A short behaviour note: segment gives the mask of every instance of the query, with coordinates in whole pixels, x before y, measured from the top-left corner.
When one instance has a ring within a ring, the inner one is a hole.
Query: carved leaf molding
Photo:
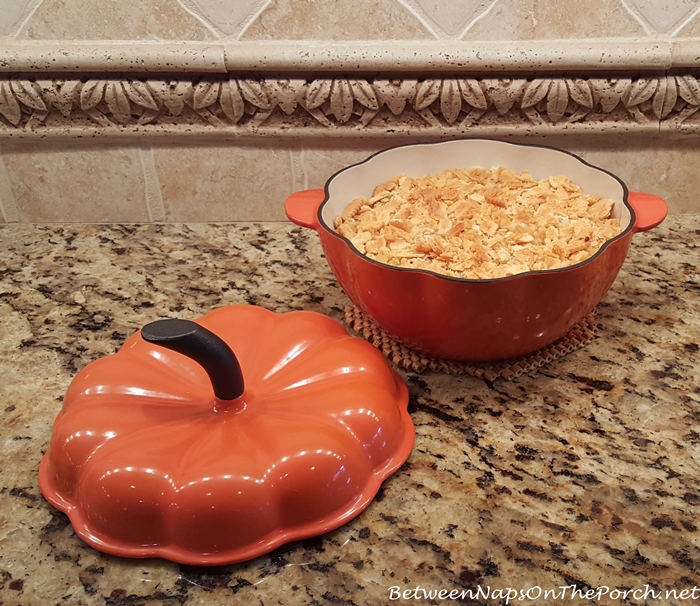
[[[51,125],[83,125],[87,122],[105,127],[201,121],[212,126],[261,127],[275,112],[302,127],[310,123],[327,127],[368,128],[383,109],[395,117],[419,116],[424,125],[433,127],[478,126],[480,122],[549,126],[553,127],[584,121],[588,118],[605,119],[616,112],[615,119],[641,123],[664,120],[682,123],[700,109],[700,81],[693,74],[656,78],[596,78],[476,79],[454,78],[414,80],[322,78],[313,80],[236,78],[232,75],[229,79],[167,80],[112,79],[72,80],[34,80],[18,78],[0,79],[0,122],[5,129],[40,128],[51,117]]]

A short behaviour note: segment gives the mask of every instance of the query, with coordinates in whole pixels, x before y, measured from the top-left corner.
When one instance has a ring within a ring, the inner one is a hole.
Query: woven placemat
[[[434,358],[414,350],[398,342],[375,324],[372,319],[354,306],[348,306],[345,310],[345,319],[348,326],[376,347],[392,362],[399,368],[418,373],[429,371],[455,375],[468,375],[489,380],[502,379],[511,380],[523,374],[540,368],[590,343],[597,335],[597,328],[594,322],[595,310],[570,329],[568,333],[553,343],[533,353],[503,361],[471,363]]]

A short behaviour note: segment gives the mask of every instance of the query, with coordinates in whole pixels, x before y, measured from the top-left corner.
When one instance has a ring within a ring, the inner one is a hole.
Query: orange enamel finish
[[[220,308],[196,321],[225,340],[240,361],[246,386],[243,396],[232,401],[217,400],[204,369],[187,357],[144,341],[138,332],[115,354],[90,363],[73,379],[54,425],[50,447],[40,464],[40,488],[48,501],[68,514],[77,533],[93,548],[125,557],[161,557],[183,563],[202,565],[233,563],[259,556],[290,540],[314,536],[340,526],[359,514],[373,499],[382,482],[408,459],[414,440],[413,424],[407,412],[408,395],[405,384],[373,346],[348,334],[337,322],[321,314],[303,311],[277,314],[258,307],[245,305]]]
[[[654,195],[629,192],[617,178],[582,162],[587,173],[601,172],[603,183],[615,180],[624,196],[619,205],[626,207],[630,220],[618,237],[610,241],[590,259],[569,268],[533,272],[493,280],[469,280],[441,276],[433,272],[392,267],[369,259],[333,230],[328,215],[324,223],[324,207],[333,201],[336,209],[344,206],[337,203],[338,189],[333,190],[333,179],[372,163],[379,166],[384,159],[393,166],[384,174],[393,175],[399,164],[393,159],[395,151],[403,154],[415,146],[416,154],[437,154],[443,144],[427,144],[393,149],[377,154],[364,163],[347,168],[332,177],[324,189],[308,190],[292,194],[285,205],[286,215],[296,224],[313,228],[318,232],[326,258],[340,285],[352,301],[382,328],[398,340],[420,351],[442,358],[467,361],[484,361],[508,359],[536,351],[561,337],[596,307],[614,282],[627,255],[633,234],[656,226],[666,217],[667,207],[662,199]],[[535,158],[544,148],[488,142],[506,147],[508,153]],[[548,148],[546,154],[559,153],[569,164],[578,165],[574,156]],[[450,154],[446,155],[446,168],[463,165]],[[479,141],[462,141],[466,145],[479,145]],[[450,142],[456,151],[460,142]]]

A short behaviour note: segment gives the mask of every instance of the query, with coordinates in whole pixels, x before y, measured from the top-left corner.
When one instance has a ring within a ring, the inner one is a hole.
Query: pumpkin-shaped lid
[[[117,353],[89,363],[72,381],[54,425],[50,446],[40,465],[39,483],[46,500],[68,515],[78,535],[98,550],[126,557],[161,557],[183,563],[202,565],[233,563],[259,556],[288,541],[315,536],[340,526],[359,514],[375,496],[383,480],[396,471],[409,456],[414,440],[413,424],[407,412],[407,387],[379,352],[364,340],[350,336],[341,325],[320,313],[301,311],[278,314],[252,305],[222,307],[193,322],[172,319],[154,322],[129,338]]]

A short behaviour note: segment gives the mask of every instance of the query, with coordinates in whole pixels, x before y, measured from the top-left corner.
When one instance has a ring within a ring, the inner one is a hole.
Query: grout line
[[[19,212],[13,192],[10,184],[9,177],[2,155],[0,155],[0,208],[3,217],[6,223],[16,223],[20,221],[20,217]]]
[[[637,12],[636,7],[634,8],[630,7],[625,0],[620,0],[621,4],[627,11],[643,28],[647,36],[653,36],[656,32],[652,30],[646,20]]]
[[[682,22],[677,28],[670,33],[671,38],[677,37],[684,28],[695,18],[700,14],[700,5],[695,10],[691,11],[691,12]]]
[[[258,5],[258,7],[247,16],[241,29],[235,36],[236,40],[240,40],[250,26],[254,23],[267,7],[271,4],[272,0],[262,0]]]
[[[292,192],[307,189],[308,178],[304,164],[304,150],[302,149],[296,151],[293,149],[290,150],[290,156],[292,179]]]
[[[16,39],[41,5],[43,2],[43,0],[35,0],[34,5],[28,13],[26,17],[21,22],[18,26],[16,23],[13,29],[17,28],[16,29],[15,33],[10,35]]]
[[[489,14],[497,4],[498,4],[499,0],[493,0],[489,6],[468,24],[458,38],[459,40],[463,40],[465,36],[473,26]]]
[[[301,168],[303,172],[303,189],[305,190],[309,189],[309,182],[308,171],[306,170],[305,155],[305,151],[302,149],[300,153],[300,162]]]
[[[176,0],[182,9],[192,16],[197,20],[213,34],[217,39],[221,39],[221,33],[215,28],[195,10],[189,7],[187,0]]]
[[[153,146],[142,146],[138,148],[143,170],[146,202],[149,218],[151,222],[165,222],[165,212],[158,174],[155,166]]]
[[[445,37],[439,33],[435,31],[421,11],[410,5],[407,1],[403,0],[398,0],[400,4],[404,6],[413,16],[417,18],[420,22],[428,31],[435,39],[440,40]]]

